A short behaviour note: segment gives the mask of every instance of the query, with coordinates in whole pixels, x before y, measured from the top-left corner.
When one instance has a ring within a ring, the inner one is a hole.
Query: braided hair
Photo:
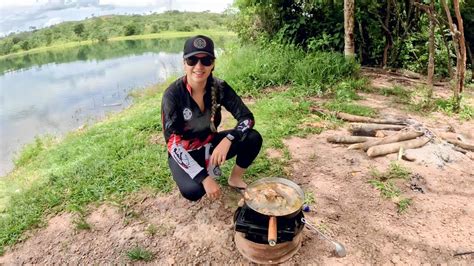
[[[212,76],[212,72],[210,76],[209,75],[209,80],[207,80],[211,82],[211,97],[212,103],[210,121],[210,128],[213,133],[217,132],[217,129],[214,122],[218,106],[217,99],[217,88],[215,80]]]

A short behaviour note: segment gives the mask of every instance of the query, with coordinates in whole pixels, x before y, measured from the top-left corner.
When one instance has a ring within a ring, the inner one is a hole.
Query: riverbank
[[[201,253],[206,261],[228,262],[239,254],[234,250],[219,256],[223,246],[218,236],[225,237],[226,247],[232,246],[231,231],[221,234],[232,216],[232,212],[238,199],[228,192],[224,202],[209,203],[205,200],[195,204],[186,202],[179,197],[167,166],[167,149],[162,136],[160,106],[162,91],[170,81],[140,93],[131,107],[96,124],[71,133],[61,139],[41,139],[26,147],[15,170],[0,182],[0,196],[2,206],[0,220],[0,243],[2,247],[13,245],[27,236],[47,234],[48,238],[34,238],[25,246],[18,245],[19,261],[34,263],[63,262],[62,254],[79,254],[76,259],[83,262],[100,261],[103,257],[107,261],[123,263],[128,262],[127,251],[139,245],[156,254],[166,254],[156,260],[172,258],[191,263]],[[342,236],[351,251],[350,262],[361,263],[374,256],[371,261],[378,265],[385,262],[388,254],[372,248],[388,235],[406,231],[403,223],[394,224],[401,230],[383,231],[401,219],[393,202],[381,199],[377,190],[370,185],[370,167],[386,168],[389,160],[385,157],[374,162],[358,151],[347,152],[346,148],[327,143],[324,138],[337,132],[331,131],[319,138],[317,133],[337,129],[343,124],[333,116],[317,113],[320,108],[374,117],[386,111],[391,102],[389,97],[379,100],[386,90],[372,88],[369,79],[359,77],[359,65],[345,60],[343,55],[334,53],[306,53],[294,47],[278,46],[248,46],[236,48],[219,59],[216,76],[223,78],[245,99],[255,116],[257,129],[265,139],[262,152],[244,177],[249,182],[267,176],[287,176],[302,183],[308,195],[308,201],[317,206],[311,215],[314,220],[320,214],[334,234]],[[411,247],[417,250],[414,259],[422,259],[440,252],[436,249],[446,238],[426,245],[420,242],[407,247],[401,236],[396,235],[385,245],[400,246],[400,253]],[[295,259],[301,264],[313,263],[330,255],[314,237],[305,235],[308,251]],[[47,227],[46,231],[25,231],[47,225],[49,220],[56,218],[51,224],[64,224],[63,236],[70,236],[59,244],[47,232],[59,232],[55,227]],[[380,223],[368,228],[357,227],[354,234],[354,225],[365,225],[363,221],[374,209]],[[41,255],[25,252],[33,247],[46,247],[52,256]],[[232,164],[226,162],[220,182],[224,188]],[[442,250],[442,260],[449,257],[457,238]],[[375,228],[382,231],[379,237],[360,240],[359,236],[369,234]],[[407,206],[411,224],[416,223],[419,209],[412,211]],[[97,231],[104,234],[97,242],[87,241],[79,246],[72,244],[98,236]],[[421,211],[429,219],[437,217],[431,208]],[[415,169],[428,178],[427,167],[413,165]],[[309,256],[309,250],[318,249],[323,258]],[[470,189],[472,182],[468,177],[463,177],[464,187]],[[416,196],[409,189],[405,191],[421,202],[430,201]],[[120,236],[127,236],[123,230],[128,230],[130,238],[115,238],[117,231]],[[420,233],[422,228],[413,224],[409,229]],[[211,238],[204,238],[198,232],[211,232]],[[354,200],[338,198],[341,195],[354,195]],[[387,216],[394,217],[390,223],[382,223]],[[328,258],[327,263],[344,262]],[[444,184],[434,183],[433,187],[442,188]],[[456,231],[457,236],[472,232]],[[466,202],[461,196],[455,203]],[[300,139],[311,135],[309,142]],[[216,251],[207,253],[201,247]],[[103,252],[92,253],[104,246]],[[410,94],[411,88],[401,94]],[[209,217],[219,217],[210,222]],[[429,233],[424,238],[432,239]],[[434,192],[433,197],[441,196]]]
[[[345,246],[348,255],[342,259],[334,256],[332,246],[307,229],[302,230],[302,246],[287,264],[321,264],[325,265],[344,264],[444,264],[469,265],[474,255],[470,254],[474,237],[471,219],[474,209],[468,204],[474,189],[474,176],[469,175],[469,159],[458,152],[441,168],[421,159],[415,162],[397,161],[397,154],[368,159],[366,152],[347,149],[347,145],[328,143],[326,138],[347,133],[347,127],[330,116],[319,117],[317,112],[307,112],[307,107],[321,107],[330,98],[324,97],[307,97],[307,104],[289,96],[292,86],[266,87],[265,95],[245,99],[256,116],[257,128],[264,136],[264,146],[257,163],[249,169],[254,173],[246,177],[249,182],[259,177],[281,174],[298,183],[306,194],[305,201],[310,205],[310,211],[305,213],[305,218],[325,233]],[[241,195],[222,184],[224,193],[221,199],[213,202],[205,198],[198,202],[190,202],[184,199],[174,187],[169,194],[146,186],[132,193],[126,192],[120,201],[115,197],[108,197],[82,208],[80,212],[72,210],[50,212],[40,227],[23,236],[24,240],[10,248],[0,259],[0,264],[94,264],[101,263],[120,264],[147,263],[160,264],[246,264],[250,263],[237,250],[234,243],[233,215]],[[361,73],[370,80],[366,88],[372,88],[371,92],[358,92],[360,99],[353,102],[354,106],[362,105],[383,116],[408,116],[424,124],[439,125],[451,124],[459,132],[469,130],[469,124],[436,111],[428,117],[406,111],[399,95],[383,94],[388,88],[400,86],[391,75],[377,74],[377,78]],[[160,131],[150,135],[149,142],[159,146],[163,142]],[[373,180],[382,176],[391,176],[389,180],[379,182],[388,186],[372,186]],[[79,191],[73,182],[64,193],[89,193],[89,191]],[[230,127],[235,124],[230,115],[224,113],[223,124]],[[410,200],[403,206],[395,203],[398,197],[405,197]],[[446,87],[434,89],[437,96],[450,90]],[[146,98],[155,96],[156,89],[143,93]],[[50,182],[53,186],[60,182],[61,176]],[[386,198],[388,193],[397,194],[395,198]],[[140,180],[138,171],[133,178]],[[434,143],[424,153],[433,149]],[[92,187],[82,187],[86,189],[99,189]],[[273,134],[282,134],[275,139]],[[303,113],[302,117],[293,114]],[[265,172],[269,167],[274,170]]]
[[[227,36],[236,36],[236,34],[230,31],[218,31],[201,30],[197,31],[181,32],[176,31],[172,31],[149,34],[137,35],[126,36],[112,37],[105,42],[112,42],[130,40],[138,40],[163,39],[167,39],[183,37],[187,37],[199,34],[204,34],[212,37]],[[61,50],[71,48],[98,43],[100,42],[96,40],[88,40],[84,41],[70,42],[35,48],[29,50],[12,53],[5,55],[0,56],[0,60],[2,60],[19,56],[44,52],[55,50]]]

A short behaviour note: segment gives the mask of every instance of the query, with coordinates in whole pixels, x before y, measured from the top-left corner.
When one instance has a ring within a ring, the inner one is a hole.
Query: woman
[[[163,129],[168,148],[168,162],[173,178],[177,184],[182,195],[189,200],[194,201],[198,200],[205,194],[212,199],[217,199],[221,194],[220,186],[213,178],[220,175],[219,166],[226,160],[236,156],[236,162],[228,179],[229,186],[241,189],[245,188],[246,184],[242,178],[244,173],[259,153],[262,143],[262,139],[259,133],[253,129],[254,121],[253,115],[232,88],[224,81],[213,77],[214,63],[215,58],[213,41],[205,36],[199,35],[188,39],[185,43],[183,56],[185,75],[171,84],[164,93],[162,101],[162,109]],[[217,129],[221,121],[221,106],[225,107],[234,117],[238,121],[235,129],[217,132]]]

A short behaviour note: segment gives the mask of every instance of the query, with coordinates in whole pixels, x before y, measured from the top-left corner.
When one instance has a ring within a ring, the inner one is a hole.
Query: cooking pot
[[[295,183],[287,179],[279,177],[271,177],[258,180],[248,185],[244,192],[244,199],[247,206],[258,213],[269,216],[268,237],[268,243],[272,246],[276,246],[277,234],[277,217],[294,218],[299,212],[300,214],[304,201],[304,191]]]

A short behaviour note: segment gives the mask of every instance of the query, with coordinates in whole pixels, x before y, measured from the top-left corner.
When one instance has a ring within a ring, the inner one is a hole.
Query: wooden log
[[[358,136],[375,136],[376,131],[379,130],[400,130],[404,128],[406,126],[401,125],[385,124],[375,124],[355,123],[351,123],[349,130],[350,130],[353,135]]]
[[[466,142],[466,137],[465,137],[461,134],[456,133],[452,132],[435,132],[436,136],[437,136],[447,141],[450,140],[456,140],[464,142]]]
[[[426,144],[429,140],[429,138],[425,137],[421,137],[421,138],[392,143],[374,146],[369,148],[367,151],[368,156],[372,157],[384,155],[392,153],[396,153],[399,151],[400,147],[402,147],[406,150],[407,149],[412,149],[421,147]]]
[[[397,132],[398,131],[386,130],[377,130],[375,136],[375,137],[380,138],[386,137],[392,135],[396,134]]]
[[[327,138],[327,141],[333,143],[341,143],[346,144],[359,143],[368,141],[376,139],[377,138],[372,137],[360,136],[345,136],[338,135],[334,136],[331,136]]]
[[[373,118],[361,116],[353,115],[341,112],[337,112],[339,113],[336,113],[336,117],[343,120],[351,122],[373,123],[378,124],[389,124],[404,125],[405,123],[404,121],[396,119],[383,119]]]
[[[447,142],[462,148],[466,150],[473,151],[474,151],[474,146],[473,144],[465,143],[461,141],[458,140],[448,139]]]
[[[404,132],[396,132],[398,133],[384,138],[378,139],[377,139],[358,144],[357,147],[366,151],[371,147],[373,146],[391,143],[398,142],[406,140],[414,139],[418,137],[423,135],[423,132],[417,131],[406,131]]]

